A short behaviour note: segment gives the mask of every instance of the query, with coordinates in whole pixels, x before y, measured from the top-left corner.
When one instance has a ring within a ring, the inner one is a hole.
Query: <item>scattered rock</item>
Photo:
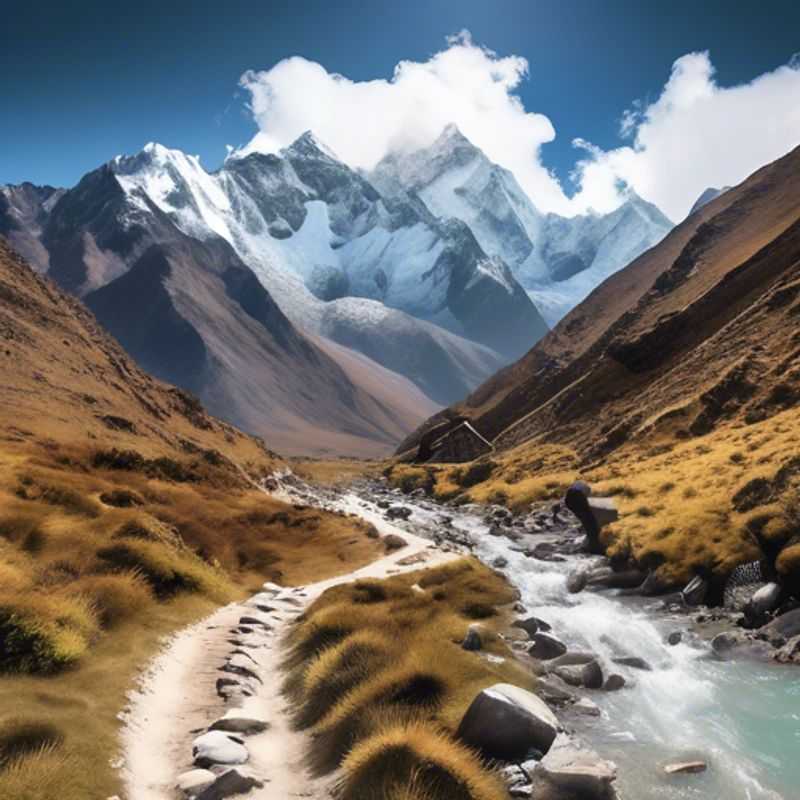
[[[522,619],[522,618],[516,620],[512,623],[512,627],[515,628],[521,629],[527,633],[531,638],[540,630],[540,622],[535,616]]]
[[[255,788],[262,788],[264,783],[250,776],[243,775],[233,768],[219,776],[213,784],[196,797],[196,800],[224,800],[229,797],[246,794]]]
[[[616,664],[636,669],[647,671],[652,671],[652,666],[644,659],[637,656],[622,656],[613,658],[612,661]]]
[[[498,569],[502,569],[508,566],[508,559],[503,556],[497,556],[492,562],[492,567]]]
[[[209,730],[218,730],[228,732],[250,735],[261,733],[269,728],[269,723],[262,719],[247,714],[241,709],[230,709],[225,715],[210,726]]]
[[[264,683],[253,667],[252,660],[240,655],[232,655],[220,669],[220,671],[227,672],[247,678],[256,680],[260,683]]]
[[[781,594],[781,587],[776,582],[771,582],[758,589],[752,596],[745,609],[746,616],[759,617],[774,610],[778,605]]]
[[[408,520],[412,513],[412,509],[404,506],[392,506],[386,510],[385,515],[389,520]]]
[[[693,761],[679,762],[666,765],[664,768],[664,772],[671,775],[674,774],[694,774],[706,771],[707,767],[707,763],[700,760]]]
[[[599,706],[587,697],[582,697],[575,702],[572,707],[574,711],[587,716],[600,716],[601,710]]]
[[[475,625],[470,625],[466,634],[461,644],[462,649],[469,651],[478,651],[482,649],[482,636],[481,638],[482,627]]]
[[[576,571],[569,575],[566,582],[566,587],[568,592],[574,594],[581,592],[587,586],[587,575],[585,571]]]
[[[272,630],[272,626],[270,624],[263,620],[250,615],[244,615],[239,620],[239,624],[253,626],[257,625],[262,627],[268,630]]]
[[[407,546],[407,541],[399,535],[393,534],[388,534],[382,538],[383,543],[387,552],[389,552],[401,549]]]
[[[759,629],[759,633],[763,635],[769,642],[778,637],[783,640],[782,644],[800,634],[800,608],[796,608],[782,615],[777,617],[771,622]]]
[[[616,673],[608,676],[602,688],[607,691],[617,691],[622,689],[626,684],[625,678],[621,675]]]
[[[242,739],[222,731],[210,731],[194,739],[192,753],[195,765],[204,768],[217,764],[228,764],[232,765],[245,763],[248,759],[249,755]]]
[[[534,773],[537,780],[545,782],[565,795],[578,797],[582,800],[609,800],[615,796],[612,785],[617,775],[617,769],[614,763],[600,758],[594,751],[580,747],[567,736],[561,735],[538,765]]]
[[[543,700],[530,692],[509,684],[496,684],[479,693],[472,702],[461,721],[456,736],[467,745],[476,748],[489,758],[511,761],[518,761],[526,758],[532,748],[542,753],[546,753],[555,739],[559,725],[556,717]]]
[[[716,635],[711,642],[711,647],[714,652],[719,655],[725,654],[741,643],[741,636],[736,632],[723,632]]]
[[[187,797],[193,797],[201,792],[213,784],[217,778],[214,773],[206,769],[194,769],[183,773],[177,777],[176,788]]]
[[[543,633],[536,633],[531,637],[533,642],[528,652],[532,656],[541,660],[549,660],[562,655],[567,652],[567,646],[551,635]]]
[[[681,643],[683,637],[681,631],[676,631],[669,634],[667,638],[667,643],[672,646],[675,646]]]
[[[562,666],[555,668],[553,672],[571,686],[582,687],[593,689],[598,689],[603,687],[603,675],[602,670],[597,661],[593,661],[587,664]]]
[[[536,686],[537,694],[548,703],[552,705],[560,705],[574,701],[576,697],[566,682],[556,675],[551,674],[544,677],[538,678]]]
[[[550,661],[547,666],[550,669],[561,666],[583,665],[596,660],[596,654],[589,652],[570,651]]]

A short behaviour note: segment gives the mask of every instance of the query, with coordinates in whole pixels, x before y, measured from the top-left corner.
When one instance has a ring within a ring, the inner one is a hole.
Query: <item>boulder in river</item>
[[[562,655],[567,652],[567,646],[551,635],[543,633],[536,633],[532,638],[533,643],[528,651],[530,655],[540,660],[549,660]]]
[[[573,686],[594,689],[602,688],[603,684],[603,675],[601,667],[597,661],[593,661],[586,664],[571,665],[558,667],[553,670],[554,674],[561,678],[567,683]]]
[[[538,678],[536,686],[537,694],[548,703],[552,705],[560,705],[574,701],[577,697],[568,684],[555,674],[551,674],[544,677]]]
[[[622,689],[626,684],[625,678],[621,675],[615,673],[608,676],[602,688],[606,691],[617,691]]]
[[[566,586],[568,592],[574,594],[581,592],[586,587],[588,578],[586,571],[579,570],[572,573],[567,577]]]
[[[780,600],[781,592],[781,586],[773,581],[763,586],[754,593],[748,602],[745,608],[745,615],[753,618],[757,618],[772,611],[777,607]]]
[[[534,770],[535,783],[543,783],[555,789],[558,794],[551,794],[534,789],[533,797],[574,797],[583,800],[611,800],[616,796],[612,785],[617,776],[617,768],[614,763],[603,759],[593,751],[582,747],[567,736],[562,734]]]
[[[526,758],[531,749],[546,753],[555,739],[559,726],[558,720],[545,703],[533,693],[512,685],[500,683],[483,690],[473,700],[461,721],[456,736],[467,745],[479,750],[485,757],[507,761],[519,761]]]
[[[412,509],[404,506],[392,506],[386,510],[385,515],[389,520],[408,520],[412,514]]]
[[[637,656],[620,656],[612,659],[615,664],[646,671],[652,671],[652,666],[644,659]]]
[[[217,764],[229,765],[244,764],[248,759],[249,755],[242,739],[222,731],[210,731],[196,738],[193,742],[192,753],[195,765],[204,768]]]
[[[694,774],[704,772],[707,768],[707,762],[700,760],[694,760],[692,761],[677,762],[669,764],[664,767],[664,772],[668,774]]]
[[[533,637],[540,628],[540,621],[535,617],[530,617],[526,618],[521,618],[516,620],[512,623],[512,627],[521,629],[527,633],[529,637]]]
[[[570,651],[549,662],[547,666],[550,669],[561,666],[583,665],[589,663],[597,658],[595,654],[590,652]]]
[[[671,646],[675,646],[681,643],[683,637],[682,632],[678,631],[674,631],[669,634],[666,639],[667,643]]]
[[[575,702],[572,707],[573,711],[585,716],[600,716],[601,710],[599,706],[587,697],[582,697]]]
[[[800,635],[800,608],[796,608],[777,617],[771,622],[759,629],[759,633],[764,634],[769,641],[772,641],[774,637],[778,637],[786,641]]]

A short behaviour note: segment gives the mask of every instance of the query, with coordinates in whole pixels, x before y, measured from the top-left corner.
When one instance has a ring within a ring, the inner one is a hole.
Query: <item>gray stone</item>
[[[549,670],[561,666],[568,666],[581,665],[589,663],[597,658],[594,653],[588,652],[570,651],[552,660],[547,664]]]
[[[602,688],[607,691],[617,691],[623,688],[626,684],[625,678],[621,675],[616,673],[608,676]]]
[[[245,763],[249,756],[243,740],[223,731],[210,731],[196,738],[193,742],[192,753],[195,765],[203,768],[218,764],[232,765]]]
[[[492,562],[492,567],[498,569],[502,569],[508,566],[508,559],[503,556],[497,556]]]
[[[193,797],[212,785],[215,781],[217,777],[214,773],[206,769],[193,769],[179,775],[176,782],[176,787],[185,797]]]
[[[562,679],[556,675],[547,675],[546,677],[542,677],[537,680],[536,689],[538,695],[547,702],[552,705],[560,705],[571,702],[577,697],[571,690],[569,685]]]
[[[233,768],[219,776],[214,783],[197,796],[196,800],[223,800],[230,797],[246,794],[255,788],[262,788],[264,783],[250,776],[243,775]]]
[[[772,621],[759,629],[759,633],[764,634],[768,641],[773,641],[773,639],[779,637],[786,641],[800,635],[800,607],[787,612],[777,617]]]
[[[578,713],[587,716],[600,716],[601,710],[599,706],[587,697],[582,697],[573,704],[572,709]]]
[[[742,636],[737,632],[723,632],[716,635],[711,642],[711,648],[716,654],[721,655],[726,653],[733,649],[742,642]]]
[[[557,734],[558,720],[545,703],[533,693],[509,684],[496,684],[479,693],[472,702],[461,721],[456,736],[467,745],[481,751],[486,757],[508,761],[518,761],[526,758],[531,749],[544,753],[548,751]]]
[[[664,768],[664,772],[668,774],[694,774],[704,772],[707,768],[707,763],[700,760],[696,760],[694,761],[678,762],[666,765]]]
[[[586,572],[581,570],[572,573],[567,577],[566,586],[568,592],[574,594],[581,592],[587,586],[587,576]]]
[[[562,666],[555,668],[552,672],[568,684],[572,686],[595,689],[603,687],[603,677],[602,670],[597,661],[593,661],[587,664]]]
[[[243,709],[230,709],[225,715],[211,725],[209,730],[217,730],[234,733],[239,733],[249,735],[257,734],[267,730],[270,727],[267,721],[246,713]]]
[[[512,627],[521,629],[527,633],[529,637],[533,637],[536,634],[540,627],[539,621],[535,616],[523,619],[517,619],[512,623]]]
[[[529,650],[529,654],[538,659],[543,660],[553,659],[566,653],[567,649],[566,645],[551,635],[543,633],[536,633],[531,637],[533,643]]]
[[[652,671],[652,666],[644,659],[637,656],[622,656],[611,659],[616,664],[636,669],[647,671]]]
[[[752,596],[745,611],[753,616],[757,617],[772,611],[777,607],[781,594],[781,588],[776,582],[771,582],[758,589]]]
[[[601,758],[594,752],[579,746],[566,736],[561,735],[541,761],[534,772],[536,776],[565,794],[577,797],[581,800],[609,800],[614,797],[613,783],[617,775],[617,769],[614,763]]]
[[[680,631],[676,631],[669,634],[667,638],[667,643],[672,646],[680,644],[682,640],[682,634]]]

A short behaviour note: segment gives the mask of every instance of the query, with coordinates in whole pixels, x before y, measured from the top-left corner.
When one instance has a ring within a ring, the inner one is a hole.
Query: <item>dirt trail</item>
[[[264,787],[247,795],[255,800],[303,798],[323,798],[329,795],[331,779],[313,779],[304,767],[305,734],[290,729],[286,699],[280,695],[280,642],[289,623],[311,602],[330,586],[366,577],[381,577],[443,562],[456,556],[438,549],[429,541],[397,528],[378,514],[361,508],[354,498],[344,497],[339,507],[345,511],[355,512],[375,525],[382,534],[396,533],[407,541],[407,546],[358,570],[302,587],[288,588],[268,600],[273,610],[266,615],[272,630],[258,635],[259,647],[247,651],[257,663],[256,671],[263,681],[253,697],[226,703],[216,694],[216,680],[224,674],[218,670],[232,650],[231,633],[242,615],[255,613],[254,600],[226,606],[199,623],[183,630],[172,638],[146,671],[125,715],[123,742],[125,800],[172,800],[178,796],[174,783],[179,774],[192,768],[191,748],[194,737],[232,707],[241,706],[249,715],[269,721],[268,731],[245,739],[251,760],[240,769],[264,782]]]

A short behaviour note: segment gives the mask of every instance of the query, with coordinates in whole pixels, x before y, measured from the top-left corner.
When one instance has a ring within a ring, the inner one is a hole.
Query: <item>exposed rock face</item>
[[[477,695],[466,712],[458,728],[457,737],[469,746],[474,747],[488,757],[509,761],[523,760],[531,749],[544,753],[548,751],[556,736],[559,727],[557,718],[542,700],[532,693],[509,684],[496,684]]]

